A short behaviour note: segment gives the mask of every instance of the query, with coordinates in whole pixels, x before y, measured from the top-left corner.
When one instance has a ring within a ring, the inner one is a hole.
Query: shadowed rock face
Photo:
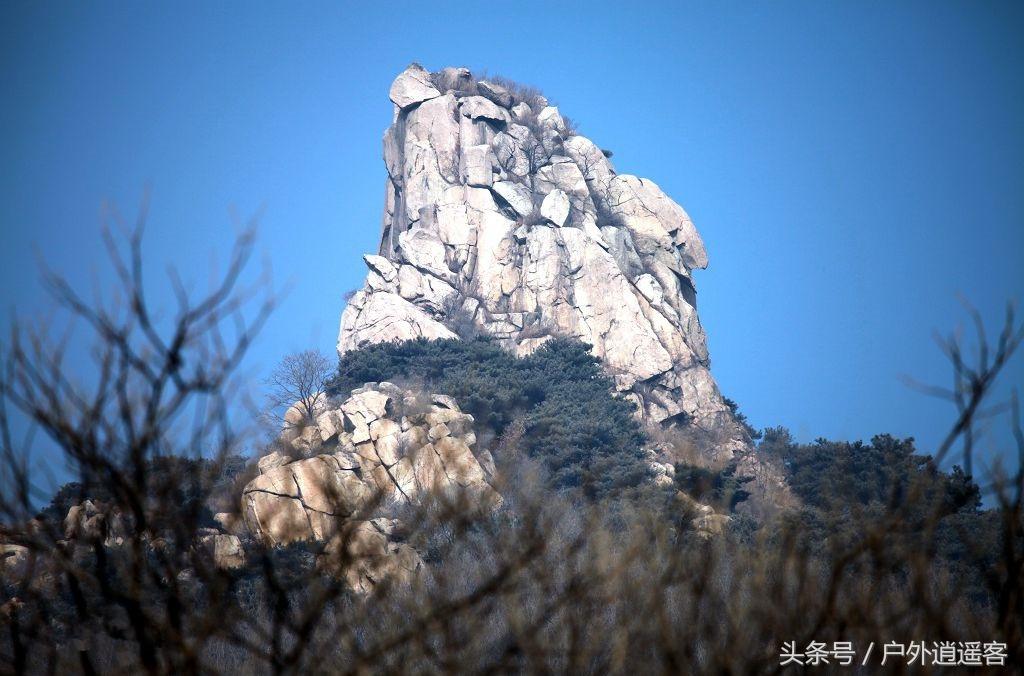
[[[396,116],[384,136],[384,160],[387,171],[382,236],[378,254],[364,256],[369,269],[364,287],[354,295],[342,314],[338,348],[340,354],[366,344],[420,337],[449,338],[478,332],[491,335],[519,354],[529,353],[553,335],[573,336],[587,343],[615,377],[618,389],[637,403],[644,418],[654,424],[694,426],[710,434],[719,453],[727,457],[750,449],[749,440],[730,414],[711,375],[705,336],[697,314],[692,270],[708,266],[703,243],[687,213],[650,180],[617,173],[599,146],[572,131],[558,111],[540,96],[523,98],[499,84],[475,81],[463,68],[431,74],[415,64],[400,75],[390,89]]]

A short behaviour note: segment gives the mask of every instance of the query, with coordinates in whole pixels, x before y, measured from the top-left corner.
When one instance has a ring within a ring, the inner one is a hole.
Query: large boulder
[[[542,202],[540,209],[540,214],[554,224],[558,226],[564,225],[568,217],[570,210],[570,202],[566,193],[556,188],[546,195]]]
[[[441,95],[431,82],[430,73],[417,64],[412,64],[396,78],[391,87],[389,94],[390,98],[394,104],[403,109]]]
[[[383,382],[360,388],[330,411],[341,420],[338,431],[321,445],[319,455],[278,465],[254,478],[243,490],[241,512],[250,533],[270,545],[306,540],[329,541],[347,522],[365,520],[377,514],[391,514],[433,492],[467,494],[480,504],[499,504],[500,498],[488,482],[484,470],[471,449],[476,442],[472,416],[461,412],[453,400],[436,395],[424,397]]]
[[[519,102],[511,107],[512,118],[518,122],[524,122],[533,118],[533,111],[530,105],[525,102]]]
[[[357,474],[359,465],[346,462],[345,458],[325,454],[279,466],[253,479],[245,488],[242,495],[242,513],[249,531],[269,544],[281,544],[303,540],[326,540],[335,532],[338,521],[356,512],[367,504],[372,494]]]
[[[660,249],[666,252],[669,260],[679,260],[677,271],[684,274],[695,268],[707,268],[708,260],[704,245],[691,220],[682,207],[666,196],[654,182],[629,175],[618,175],[608,183],[604,199],[609,205],[609,209],[630,231],[638,247],[642,252],[653,255]]]
[[[509,108],[512,104],[512,95],[505,87],[485,80],[481,80],[477,84],[480,94],[503,108]]]
[[[294,459],[290,456],[276,450],[258,459],[257,468],[260,474],[265,474],[283,465],[287,464]]]
[[[548,127],[558,132],[566,132],[566,126],[563,118],[560,114],[558,108],[553,106],[546,106],[538,113],[537,118],[538,122],[543,126]]]
[[[497,165],[497,161],[493,150],[489,144],[482,144],[465,149],[462,156],[462,174],[466,185],[477,187],[490,187],[493,181],[494,170]]]
[[[410,224],[419,219],[420,210],[427,206],[437,204],[448,187],[460,184],[460,125],[456,97],[450,92],[442,96],[426,101],[400,119],[402,130],[395,135],[405,141],[401,148],[402,186],[404,190],[401,196],[405,209],[405,214],[395,214],[398,218],[404,217]]]
[[[0,586],[4,583],[17,583],[25,580],[31,571],[33,558],[29,549],[25,546],[14,544],[0,544]]]
[[[526,127],[516,124],[510,124],[507,129],[496,134],[492,142],[497,162],[503,172],[503,177],[511,179],[517,178],[524,179],[530,175],[531,167],[536,160],[536,151],[538,143],[530,131]]]
[[[615,176],[615,172],[610,162],[600,148],[587,138],[579,135],[571,137],[564,142],[563,147],[566,153],[579,168],[584,178],[588,183],[593,182],[592,192],[597,191]]]
[[[462,114],[474,120],[483,119],[501,125],[507,124],[511,119],[508,111],[497,105],[490,100],[482,96],[471,96],[459,100],[459,103]]]
[[[438,317],[405,299],[397,292],[373,292],[359,291],[350,301],[342,318],[342,324],[338,347],[339,352],[343,353],[368,344],[406,340],[422,337],[436,339],[457,337]]]
[[[215,567],[224,570],[230,570],[239,568],[245,565],[245,553],[240,540],[236,535],[217,533],[203,536],[200,540]]]
[[[493,192],[510,205],[511,208],[521,217],[529,216],[534,210],[534,205],[531,190],[522,184],[510,181],[497,181],[492,186]]]
[[[371,383],[352,391],[344,401],[331,404],[312,427],[316,431],[321,424],[331,424],[331,434],[315,432],[322,441],[317,456],[281,463],[279,453],[261,468],[262,473],[245,486],[241,498],[241,511],[247,530],[267,547],[301,541],[327,542],[324,564],[339,573],[353,590],[367,594],[385,579],[393,583],[407,583],[423,563],[413,548],[391,538],[399,523],[393,518],[432,495],[460,496],[485,509],[499,505],[502,500],[489,483],[493,468],[487,473],[472,449],[476,442],[472,416],[462,412],[451,397],[405,391],[389,383]],[[205,541],[218,567],[229,568],[244,564],[244,553],[230,535],[215,535]],[[488,453],[484,462],[493,465]]]
[[[351,590],[361,595],[368,595],[378,590],[380,586],[408,585],[413,581],[424,564],[417,550],[405,543],[394,541],[395,520],[380,518],[366,521],[356,521],[349,523],[328,543],[321,565],[324,569],[339,574]]]
[[[118,508],[109,506],[103,502],[86,499],[79,504],[71,506],[63,521],[64,538],[69,540],[100,541],[107,547],[123,545],[129,536],[129,529],[124,516]]]
[[[536,175],[535,186],[538,192],[545,195],[557,190],[565,194],[574,210],[580,214],[596,218],[596,208],[590,193],[590,188],[578,166],[563,156],[552,157],[552,163],[540,168]]]

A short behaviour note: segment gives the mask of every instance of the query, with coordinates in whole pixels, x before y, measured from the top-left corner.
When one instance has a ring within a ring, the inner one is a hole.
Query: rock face
[[[729,411],[710,373],[706,339],[697,314],[693,270],[708,266],[703,243],[687,213],[650,180],[617,173],[600,147],[572,130],[558,110],[541,97],[524,98],[508,88],[474,80],[464,69],[449,69],[430,75],[413,65],[397,78],[391,90],[396,116],[384,136],[384,158],[387,174],[381,243],[377,255],[366,256],[367,280],[343,311],[338,346],[340,355],[366,344],[420,337],[446,338],[478,332],[491,335],[520,354],[530,352],[554,334],[586,341],[614,376],[619,390],[637,403],[645,420],[700,430],[714,440],[714,446],[726,457],[750,450],[750,441]]]
[[[20,545],[12,544],[0,544],[0,582],[19,582],[25,579],[31,568],[32,554],[28,548]]]
[[[327,543],[325,566],[335,559],[345,563],[342,571],[350,588],[364,594],[383,580],[395,584],[409,581],[423,563],[415,549],[392,538],[399,522],[390,517],[431,491],[467,493],[477,504],[497,506],[501,499],[488,482],[489,475],[470,449],[476,443],[472,416],[463,413],[451,397],[405,391],[389,383],[371,383],[353,391],[341,404],[325,403],[314,424],[301,429],[286,425],[279,442],[286,448],[263,457],[258,464],[261,474],[244,487],[241,512],[248,531],[269,546],[311,539]],[[232,550],[225,544],[224,568],[233,565]]]
[[[231,534],[211,533],[200,538],[200,543],[205,547],[215,566],[221,569],[236,569],[245,565],[245,553],[240,540],[237,536]]]
[[[63,522],[64,533],[65,539],[71,539],[94,540],[102,538],[104,546],[121,546],[130,535],[130,531],[120,510],[110,508],[100,501],[86,500],[80,504],[73,505],[69,510]]]
[[[416,550],[406,544],[393,542],[392,537],[397,524],[394,520],[380,518],[369,521],[358,521],[347,524],[340,535],[332,540],[326,550],[325,566],[338,565],[344,572],[344,579],[350,589],[360,594],[368,594],[374,591],[375,585],[385,582],[392,585],[408,585],[424,564]]]
[[[390,540],[396,522],[388,518],[430,491],[466,492],[479,505],[499,505],[500,497],[488,483],[486,472],[471,450],[476,441],[472,416],[463,413],[450,397],[405,391],[389,383],[370,384],[354,390],[342,404],[325,404],[315,423],[299,431],[287,426],[280,439],[299,460],[277,450],[259,462],[260,474],[245,487],[242,496],[242,515],[249,531],[269,546],[310,539],[330,543],[329,551],[366,554],[370,558],[345,573],[352,587],[358,591],[383,575],[403,579],[419,566],[419,555],[405,544]]]

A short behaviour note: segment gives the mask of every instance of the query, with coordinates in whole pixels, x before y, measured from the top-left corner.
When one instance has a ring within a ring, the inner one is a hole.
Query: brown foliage
[[[15,332],[0,381],[4,540],[27,548],[30,566],[16,574],[4,563],[0,604],[0,670],[16,672],[191,673],[373,672],[776,673],[781,642],[850,640],[861,649],[874,640],[999,640],[1010,646],[1009,664],[1022,662],[1022,473],[991,483],[1004,544],[988,574],[989,604],[969,600],[928,546],[937,517],[920,526],[907,515],[925,499],[912,488],[881,513],[862,513],[857,536],[816,553],[799,522],[785,519],[763,526],[752,540],[735,532],[707,540],[689,531],[687,518],[648,494],[601,504],[543,490],[531,460],[519,457],[496,482],[505,504],[492,512],[461,494],[433,496],[402,515],[403,538],[423,554],[427,566],[409,586],[380,581],[369,596],[352,595],[342,580],[358,561],[344,552],[325,560],[317,543],[274,549],[248,543],[248,561],[240,571],[218,570],[195,543],[204,528],[199,506],[213,489],[216,464],[239,446],[226,420],[230,375],[273,303],[257,301],[253,317],[226,342],[218,323],[247,307],[234,290],[252,241],[243,238],[224,282],[211,296],[183,304],[170,328],[153,323],[142,291],[139,234],[133,236],[127,262],[114,255],[129,305],[120,314],[88,306],[61,280],[51,280],[58,298],[97,333],[100,378],[88,394],[68,380],[61,363],[61,348],[30,332]],[[120,545],[109,544],[106,529],[70,541],[53,518],[33,519],[34,476],[11,434],[12,414],[22,415],[48,435],[83,482],[83,494],[101,487],[127,520],[128,535]],[[970,454],[974,421],[995,377],[1024,336],[1011,317],[998,343],[970,366],[957,346],[949,349],[959,383],[953,397],[960,413],[944,451],[961,439]],[[153,475],[153,458],[196,450],[213,447],[214,463],[197,474],[198,501],[181,501],[181,478]],[[193,430],[183,436],[171,423],[199,397],[210,401]],[[522,429],[512,426],[500,443],[512,450]],[[1024,436],[1015,417],[1017,437],[1024,455]]]

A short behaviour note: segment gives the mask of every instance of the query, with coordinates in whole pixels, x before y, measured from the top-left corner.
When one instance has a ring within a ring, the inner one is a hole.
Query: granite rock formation
[[[693,271],[709,264],[703,242],[687,213],[651,180],[616,172],[604,150],[582,135],[544,97],[506,82],[476,80],[468,70],[448,68],[433,74],[414,64],[398,76],[390,90],[395,119],[384,134],[384,161],[387,173],[382,233],[378,253],[364,256],[368,271],[364,287],[353,296],[343,312],[337,348],[341,354],[367,344],[420,337],[451,338],[487,333],[521,355],[530,352],[554,335],[571,336],[588,343],[614,377],[619,392],[635,401],[645,421],[702,433],[721,460],[750,451],[750,440],[729,411],[711,374],[705,335],[698,318]]]
[[[408,545],[391,539],[403,507],[418,504],[429,494],[464,495],[480,506],[495,507],[502,499],[489,483],[494,469],[486,451],[479,458],[471,451],[476,442],[472,416],[463,412],[451,397],[406,391],[386,382],[355,389],[345,401],[325,403],[312,425],[285,426],[280,438],[281,449],[262,457],[258,464],[260,474],[243,489],[241,511],[248,532],[268,546],[301,541],[327,542],[327,554],[359,559],[359,565],[345,573],[351,588],[367,592],[375,579],[406,580],[420,567],[419,555]]]

